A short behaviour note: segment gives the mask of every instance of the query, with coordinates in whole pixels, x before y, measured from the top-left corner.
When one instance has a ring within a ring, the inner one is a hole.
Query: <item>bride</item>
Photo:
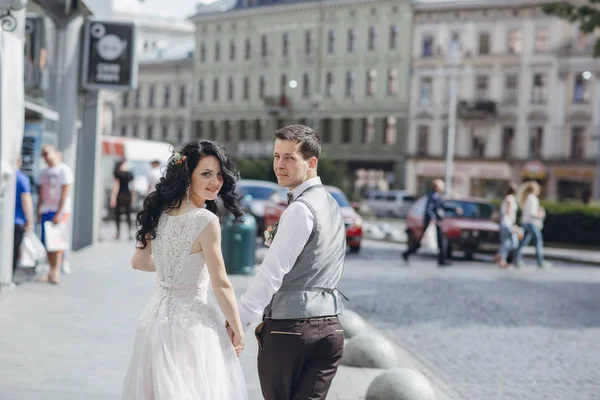
[[[146,198],[137,219],[140,229],[136,234],[137,246],[131,262],[134,269],[156,272],[156,284],[151,297],[139,320],[131,360],[125,379],[122,400],[230,400],[247,399],[246,387],[238,358],[244,346],[244,335],[238,312],[234,290],[226,274],[220,245],[221,235],[215,200],[220,195],[226,208],[238,219],[242,214],[239,198],[234,192],[237,175],[234,166],[223,148],[214,142],[204,140],[189,143],[171,157],[164,175],[156,185],[156,190]],[[209,282],[216,299],[217,307],[209,295]],[[233,330],[230,337],[225,328],[225,318]]]

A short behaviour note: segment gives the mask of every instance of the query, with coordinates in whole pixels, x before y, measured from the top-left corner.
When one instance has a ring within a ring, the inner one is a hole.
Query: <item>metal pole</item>
[[[458,92],[458,83],[457,81],[458,77],[456,73],[456,69],[453,68],[450,75],[450,83],[448,123],[448,133],[446,151],[446,171],[445,175],[446,193],[452,193],[452,187],[454,171],[454,155],[455,147],[456,125],[457,102]]]
[[[595,129],[597,133],[595,137],[596,145],[596,163],[595,176],[594,193],[594,197],[595,201],[600,201],[600,122]]]

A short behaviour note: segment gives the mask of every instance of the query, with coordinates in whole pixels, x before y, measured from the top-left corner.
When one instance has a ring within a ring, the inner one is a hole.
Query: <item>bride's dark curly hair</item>
[[[243,214],[241,203],[241,197],[235,191],[239,174],[235,166],[224,148],[214,141],[206,140],[192,141],[173,153],[169,161],[164,175],[155,186],[156,190],[148,195],[143,202],[143,208],[137,215],[137,222],[140,228],[136,233],[136,238],[141,249],[146,248],[148,239],[154,239],[160,216],[163,212],[180,207],[186,194],[186,190],[191,183],[192,174],[201,159],[207,156],[213,156],[219,159],[223,184],[218,196],[222,199],[224,207],[231,212],[236,219],[240,219]],[[205,204],[208,210],[216,214],[218,213],[216,202],[207,200]]]

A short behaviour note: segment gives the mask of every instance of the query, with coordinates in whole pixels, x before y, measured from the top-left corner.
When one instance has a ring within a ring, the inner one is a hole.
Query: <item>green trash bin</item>
[[[257,224],[255,218],[247,212],[240,221],[236,221],[232,215],[228,215],[223,223],[222,236],[222,250],[227,273],[234,274],[249,275],[254,273],[256,242],[256,236]]]

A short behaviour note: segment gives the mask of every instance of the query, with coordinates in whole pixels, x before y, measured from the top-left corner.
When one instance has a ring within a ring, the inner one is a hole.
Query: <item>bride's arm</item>
[[[147,246],[143,249],[136,246],[136,249],[132,257],[131,262],[132,268],[137,270],[151,272],[156,272],[154,260],[152,254],[151,244],[151,240],[147,240]]]
[[[211,284],[217,301],[226,319],[236,334],[243,332],[239,315],[235,293],[232,285],[227,275],[221,249],[221,231],[218,219],[213,219],[200,234],[199,239],[210,276]]]

